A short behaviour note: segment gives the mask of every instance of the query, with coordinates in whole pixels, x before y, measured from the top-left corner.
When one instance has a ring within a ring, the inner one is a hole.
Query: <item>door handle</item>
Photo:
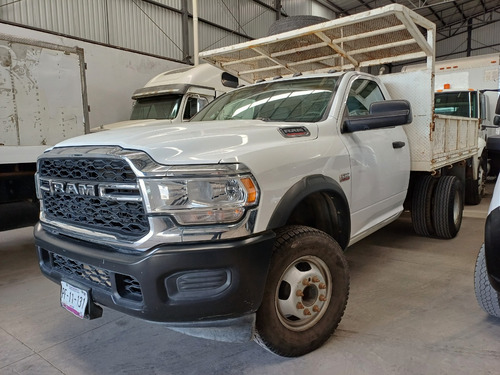
[[[393,148],[396,149],[401,148],[405,146],[405,142],[401,141],[394,141],[392,144]]]

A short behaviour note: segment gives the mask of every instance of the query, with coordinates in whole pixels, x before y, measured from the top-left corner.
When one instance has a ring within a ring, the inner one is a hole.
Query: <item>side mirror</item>
[[[496,115],[493,120],[493,124],[499,126],[500,126],[500,115]]]
[[[497,100],[497,102],[495,112],[498,115],[500,115],[500,95]],[[497,124],[495,123],[495,125],[499,125]]]
[[[389,100],[383,101],[375,102],[370,105],[369,114],[364,116],[349,116],[344,121],[343,128],[344,132],[353,132],[381,128],[398,126],[408,124],[412,122],[412,117],[411,106],[409,102],[405,100]]]
[[[237,88],[239,84],[239,82],[238,77],[226,72],[223,72],[221,76],[221,81],[223,85],[223,86],[231,88]]]

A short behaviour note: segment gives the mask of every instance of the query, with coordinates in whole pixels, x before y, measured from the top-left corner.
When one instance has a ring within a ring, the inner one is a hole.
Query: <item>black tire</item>
[[[268,31],[268,36],[273,35],[281,33],[288,31],[294,30],[313,25],[319,23],[329,21],[329,19],[317,16],[307,15],[301,15],[297,16],[293,16],[282,18],[271,25]]]
[[[461,226],[463,211],[463,188],[459,179],[454,176],[443,176],[439,178],[436,186],[433,201],[433,205],[432,214],[435,231],[436,236],[445,239],[455,238]]]
[[[465,204],[472,205],[477,205],[481,202],[485,187],[486,177],[486,173],[484,169],[482,160],[480,160],[478,168],[478,179],[474,179],[470,178],[466,179],[465,183]]]
[[[290,226],[278,231],[262,304],[257,312],[255,341],[268,350],[280,356],[295,357],[306,354],[318,348],[333,334],[343,315],[347,302],[349,291],[349,282],[348,265],[341,248],[335,240],[324,232],[306,226]]]
[[[475,294],[479,305],[485,312],[492,316],[500,318],[500,294],[492,287],[488,277],[485,259],[485,255],[484,244],[480,250],[476,261],[474,277]]]
[[[414,186],[411,210],[412,225],[415,232],[419,235],[429,237],[434,235],[435,231],[432,218],[432,200],[435,187],[437,182],[437,178],[435,178],[430,175],[425,175],[423,176],[419,176]]]

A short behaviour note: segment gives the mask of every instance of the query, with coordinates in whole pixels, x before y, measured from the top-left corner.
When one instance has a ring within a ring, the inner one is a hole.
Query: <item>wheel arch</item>
[[[500,233],[497,229],[500,224],[500,207],[496,207],[488,214],[485,225],[485,236],[484,251],[488,276],[491,286],[498,292],[500,292],[500,251],[497,246],[500,242]]]
[[[344,250],[348,246],[350,238],[350,214],[348,201],[343,191],[338,182],[329,177],[322,175],[312,175],[303,178],[292,186],[283,196],[277,206],[272,215],[267,228],[273,230],[288,225],[296,224],[309,226],[324,231],[335,239]]]

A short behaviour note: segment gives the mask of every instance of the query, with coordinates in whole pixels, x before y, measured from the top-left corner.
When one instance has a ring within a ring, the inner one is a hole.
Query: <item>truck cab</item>
[[[151,119],[168,119],[175,123],[187,121],[210,102],[227,91],[236,88],[239,84],[238,78],[230,74],[208,64],[203,64],[196,66],[177,69],[162,73],[153,78],[142,88],[135,91],[131,99],[135,99],[130,120]]]
[[[156,76],[146,83],[144,87],[136,90],[132,95],[133,105],[130,120],[104,125],[92,130],[94,132],[119,128],[126,126],[146,126],[157,120],[166,120],[173,124],[179,124],[188,121],[199,111],[216,98],[240,85],[240,81],[237,77],[208,64],[201,64],[196,66],[191,66],[167,71]]]

